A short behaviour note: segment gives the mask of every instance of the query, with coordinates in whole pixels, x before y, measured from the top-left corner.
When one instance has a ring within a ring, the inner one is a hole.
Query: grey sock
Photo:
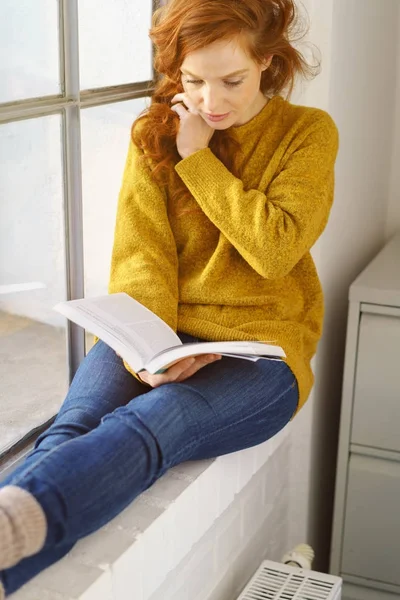
[[[0,570],[12,567],[24,558],[32,555],[40,551],[44,544],[47,532],[47,522],[43,509],[35,498],[28,491],[16,486],[6,486],[0,490]]]

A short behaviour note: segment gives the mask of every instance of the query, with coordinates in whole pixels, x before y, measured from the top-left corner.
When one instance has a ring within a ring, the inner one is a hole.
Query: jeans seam
[[[62,444],[66,443],[68,440],[65,441],[60,444],[55,446],[46,452],[45,453],[38,461],[34,462],[28,470],[24,471],[16,478],[11,481],[10,485],[18,485],[18,481],[19,483],[25,477],[30,475],[36,467],[42,463],[44,459],[45,459],[53,452],[62,446]]]
[[[198,444],[202,443],[208,439],[212,436],[221,432],[229,430],[229,429],[238,425],[252,418],[264,410],[265,409],[260,409],[241,419],[210,433],[205,435],[201,438],[195,442],[192,442],[185,446],[178,455],[178,461],[180,458],[186,452]],[[293,389],[293,384],[292,384],[271,403],[270,407],[272,407],[278,402],[289,392]]]

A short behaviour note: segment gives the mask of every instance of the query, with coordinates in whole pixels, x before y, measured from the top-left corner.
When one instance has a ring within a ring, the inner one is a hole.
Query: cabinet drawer
[[[350,458],[343,546],[341,572],[400,586],[399,552],[400,546],[400,520],[399,516],[400,496],[400,462],[352,454]]]
[[[367,445],[389,450],[400,451],[400,318],[395,316],[363,313],[361,317],[355,381],[353,422],[351,442],[356,444]]]
[[[345,581],[343,583],[343,589],[342,600],[399,600],[399,596],[397,593],[393,593],[378,589],[366,587],[349,583]]]

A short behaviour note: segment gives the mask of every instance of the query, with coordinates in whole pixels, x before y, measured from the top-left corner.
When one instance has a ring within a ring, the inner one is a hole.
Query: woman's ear
[[[269,55],[263,63],[261,69],[262,67],[262,71],[263,71],[267,70],[270,66],[273,58],[273,55]]]

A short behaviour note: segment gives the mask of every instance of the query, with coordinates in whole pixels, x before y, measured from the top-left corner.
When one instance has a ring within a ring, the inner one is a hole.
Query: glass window
[[[80,56],[80,85],[82,90],[131,83],[148,81],[152,80],[152,49],[151,42],[148,36],[151,20],[152,8],[152,0],[112,0],[79,0],[79,34]]]
[[[65,249],[64,242],[63,174],[61,142],[61,116],[54,115],[45,117],[2,124],[0,128],[0,335],[1,342],[0,367],[1,394],[0,409],[0,452],[8,448],[30,431],[45,422],[56,413],[67,389],[68,369],[66,354],[66,327],[64,319],[52,310],[53,305],[66,297]]]
[[[83,216],[84,242],[85,295],[90,297],[107,293],[112,248],[117,204],[130,137],[130,131],[133,121],[148,105],[147,97],[83,110],[81,115],[82,147]],[[87,336],[86,343],[88,349],[91,337]]]
[[[58,4],[55,0],[1,0],[0,7],[0,103],[47,95],[55,95],[60,93],[59,57]]]
[[[148,36],[154,0],[75,0],[0,0],[0,382],[0,459],[4,465],[4,453],[12,461],[25,438],[29,438],[56,414],[83,354],[82,331],[74,325],[67,331],[67,321],[52,309],[54,305],[64,299],[105,293],[107,288],[117,205],[132,123],[148,102],[146,95],[152,92],[152,46]],[[97,89],[90,101],[78,91],[88,89]],[[144,84],[134,87],[129,100],[127,84]],[[86,336],[86,349],[91,342],[91,336]]]

